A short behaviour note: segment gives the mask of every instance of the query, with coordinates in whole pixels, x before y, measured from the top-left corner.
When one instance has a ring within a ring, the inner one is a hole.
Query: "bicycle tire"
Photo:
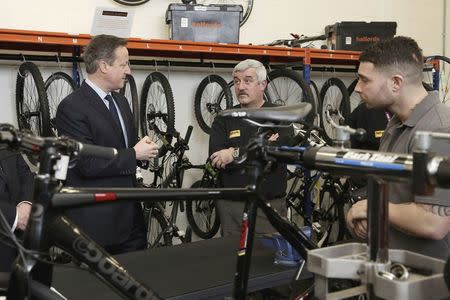
[[[324,187],[320,192],[319,199],[319,212],[320,218],[315,220],[315,222],[318,222],[321,226],[325,228],[323,235],[318,238],[318,243],[319,247],[323,247],[330,246],[344,239],[346,226],[345,221],[344,209],[337,198],[336,191],[332,189]],[[328,193],[328,197],[324,196]]]
[[[50,117],[48,101],[44,83],[42,76],[37,66],[31,62],[25,62],[20,65],[16,81],[16,110],[19,128],[31,130],[34,134],[47,137],[53,135],[50,126]],[[32,120],[36,120],[37,124],[31,124]]]
[[[164,233],[167,229],[167,224],[164,216],[162,211],[154,206],[151,206],[148,210],[144,210],[144,214],[147,228],[147,248],[151,248],[167,246],[172,246],[172,237],[168,234]]]
[[[200,128],[206,133],[210,133],[212,124],[217,114],[222,110],[232,107],[233,103],[232,95],[227,83],[222,77],[213,74],[206,77],[201,81],[196,91],[194,101],[194,110],[195,116]],[[224,96],[220,96],[222,92]]]
[[[139,101],[136,83],[134,78],[131,74],[127,74],[126,78],[127,78],[126,82],[123,87],[119,92],[127,99],[128,103],[133,114],[134,125],[137,131],[139,131]]]
[[[305,102],[311,104],[312,108],[305,121],[309,123],[313,123],[316,112],[313,95],[311,89],[304,79],[303,79],[298,72],[288,69],[276,69],[267,74],[268,81],[265,93],[267,98],[273,103],[278,105],[287,106],[293,105]]]
[[[320,92],[321,105],[320,118],[320,124],[324,134],[324,138],[327,143],[331,145],[333,141],[336,137],[335,130],[326,118],[326,110],[329,109],[332,111],[331,116],[336,123],[339,124],[339,117],[338,113],[340,113],[344,119],[347,119],[350,113],[350,105],[348,91],[344,83],[338,78],[329,78],[325,83],[322,88]]]
[[[350,109],[350,114],[362,101],[362,100],[359,94],[360,93],[355,92],[354,90],[357,84],[359,79],[354,79],[348,87],[347,90],[349,95]]]
[[[240,22],[240,26],[242,26],[248,19],[252,11],[254,1],[252,0],[196,0],[196,3],[199,4],[203,5],[218,4],[222,5],[226,4],[231,5],[238,5],[238,4],[242,5],[243,9],[243,16],[241,21]]]
[[[150,0],[113,0],[116,2],[123,5],[131,6],[135,6],[143,4],[149,1]]]
[[[187,220],[193,232],[199,237],[203,239],[209,239],[215,236],[219,230],[220,226],[220,220],[217,211],[215,203],[213,200],[186,200],[186,214]],[[200,180],[193,183],[192,188],[208,188],[212,187],[210,183]],[[213,215],[214,217],[213,221],[210,220]],[[200,220],[195,216],[200,216]]]
[[[57,130],[55,120],[57,108],[59,104],[63,99],[74,91],[77,87],[75,81],[67,73],[63,72],[55,72],[48,77],[44,84],[45,89],[47,96],[49,108],[50,120],[50,125],[53,135],[57,137]]]
[[[316,108],[315,111],[316,111],[313,123],[316,126],[320,126],[320,118],[318,113],[320,110],[320,92],[317,85],[314,81],[310,80],[310,88],[313,96],[315,107]]]
[[[182,186],[184,174],[184,169],[180,170],[179,178],[180,182],[178,183],[176,182],[177,178],[176,179],[177,174],[176,174],[174,166],[176,162],[177,158],[177,157],[176,153],[170,153],[168,156],[164,157],[163,162],[163,168],[161,182],[161,187],[164,188],[177,188],[177,187],[181,188]],[[179,184],[181,186],[176,186]]]
[[[441,102],[445,103],[450,100],[450,58],[440,55],[433,55],[425,58],[424,66],[424,70],[423,81],[428,85],[435,88],[434,76],[438,76],[438,85],[439,97]]]
[[[175,130],[175,114],[173,93],[168,80],[161,72],[153,72],[147,76],[143,86],[141,94],[140,113],[141,133],[148,136],[161,147],[163,143],[161,139],[163,135],[170,144]]]

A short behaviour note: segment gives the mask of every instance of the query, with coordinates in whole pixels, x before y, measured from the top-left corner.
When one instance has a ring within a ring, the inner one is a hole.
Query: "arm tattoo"
[[[450,207],[438,205],[421,205],[421,206],[424,210],[432,213],[439,216],[444,217],[449,217],[450,215]]]

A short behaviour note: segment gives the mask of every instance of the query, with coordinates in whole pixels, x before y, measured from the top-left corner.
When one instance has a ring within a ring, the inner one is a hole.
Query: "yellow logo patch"
[[[374,132],[375,138],[381,138],[384,132],[384,130],[378,130]]]
[[[240,137],[240,130],[232,130],[234,131],[230,131],[229,136],[229,138],[233,138]]]

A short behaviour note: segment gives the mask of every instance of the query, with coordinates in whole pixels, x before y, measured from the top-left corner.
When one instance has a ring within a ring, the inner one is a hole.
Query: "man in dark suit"
[[[159,147],[146,136],[137,143],[137,131],[133,124],[132,113],[125,97],[114,91],[123,87],[127,76],[130,72],[128,53],[126,46],[127,40],[108,35],[100,35],[95,37],[85,49],[84,56],[87,78],[78,89],[68,96],[60,103],[56,115],[56,125],[59,133],[86,143],[109,147],[114,147],[118,149],[118,156],[115,160],[93,159],[79,159],[75,168],[69,170],[66,185],[82,187],[136,187],[136,170],[137,160],[148,160],[157,156]],[[112,254],[122,253],[146,248],[146,235],[142,211],[139,202],[121,202],[68,210],[67,214],[79,227]]]
[[[11,231],[23,231],[27,225],[31,208],[31,202],[33,190],[33,175],[28,166],[20,154],[4,149],[0,149],[0,210],[7,221]],[[0,272],[9,272],[14,259],[17,255],[16,249],[5,244],[5,242],[11,244],[10,240],[2,236],[0,240]]]

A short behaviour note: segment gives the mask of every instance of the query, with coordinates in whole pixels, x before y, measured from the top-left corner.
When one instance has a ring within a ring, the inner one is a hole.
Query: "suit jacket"
[[[4,149],[0,149],[0,209],[11,227],[14,223],[16,215],[16,205],[22,201],[31,201],[33,193],[33,183],[34,177],[28,166],[20,154]],[[13,261],[17,254],[17,250],[7,246],[0,241],[0,272],[8,272]]]
[[[136,155],[134,149],[125,147],[122,133],[120,128],[114,121],[110,112],[100,97],[87,83],[83,82],[81,87],[68,96],[59,104],[56,115],[56,124],[59,134],[64,135],[84,143],[92,144],[109,147],[114,147],[118,149],[118,157],[113,160],[109,160],[94,158],[79,158],[75,167],[69,170],[66,182],[66,186],[83,187],[136,187]],[[134,224],[138,224],[145,230],[142,212],[138,203],[127,202],[111,203],[67,210],[67,216],[96,241],[104,246],[111,245],[116,245],[126,241],[130,234]],[[113,91],[113,95],[123,119],[127,134],[129,147],[134,146],[137,141],[137,134],[133,124],[132,113],[125,97]]]

